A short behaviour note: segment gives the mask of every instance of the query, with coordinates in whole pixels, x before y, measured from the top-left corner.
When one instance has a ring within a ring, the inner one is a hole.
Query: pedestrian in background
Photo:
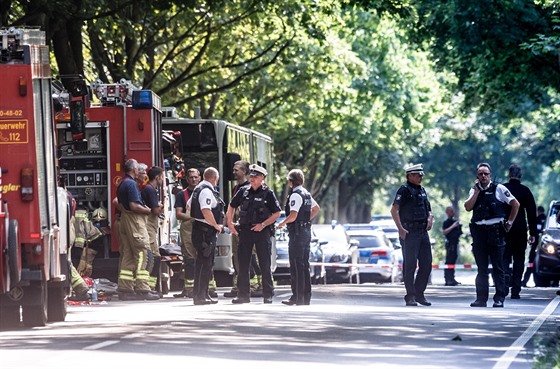
[[[543,206],[537,206],[537,235],[534,241],[530,245],[530,249],[528,259],[528,265],[525,272],[522,283],[522,287],[527,287],[527,284],[534,270],[534,262],[536,255],[536,249],[540,241],[540,237],[544,229],[546,221],[546,217],[545,210]]]
[[[263,290],[263,303],[272,303],[274,291],[271,268],[271,238],[272,234],[271,227],[280,215],[281,209],[273,191],[263,183],[267,174],[266,169],[254,163],[250,167],[250,185],[240,188],[229,204],[226,216],[228,225],[233,234],[239,234],[238,256],[239,260],[238,296],[231,301],[235,304],[250,303],[250,267],[253,247],[255,247],[262,274]],[[233,214],[236,208],[240,208],[239,231],[235,227],[233,220]]]
[[[285,210],[287,217],[277,225],[280,228],[287,226],[289,239],[288,244],[292,296],[288,299],[281,302],[286,305],[309,305],[311,297],[311,285],[309,260],[311,236],[311,221],[320,212],[320,207],[307,190],[303,187],[304,181],[304,175],[302,171],[298,169],[292,169],[288,175],[288,185],[290,189],[290,195],[286,203]]]
[[[421,185],[424,174],[422,164],[416,164],[405,168],[407,182],[398,189],[391,210],[392,217],[399,231],[399,236],[403,251],[403,276],[406,293],[404,298],[406,306],[416,306],[420,304],[426,306],[432,305],[425,297],[425,291],[430,278],[432,262],[432,251],[428,231],[432,229],[433,221],[431,206],[426,191]]]
[[[462,233],[461,224],[455,217],[455,209],[449,205],[446,210],[447,219],[443,223],[442,228],[442,232],[445,237],[445,241],[446,257],[445,259],[446,269],[444,270],[445,286],[456,286],[461,284],[455,278],[455,271],[454,267],[458,258],[459,244],[459,239]]]
[[[467,199],[464,204],[465,210],[473,213],[470,224],[470,231],[473,238],[473,253],[478,269],[475,281],[476,289],[476,300],[469,305],[473,307],[486,307],[489,293],[488,259],[492,265],[492,275],[494,282],[495,290],[493,307],[500,308],[504,306],[504,300],[507,293],[504,276],[503,259],[505,245],[504,238],[505,233],[509,231],[517,214],[519,207],[519,203],[506,187],[491,181],[491,166],[487,163],[479,163],[477,167],[477,177]],[[509,203],[511,209],[508,220],[504,222],[506,215],[506,207]]]
[[[210,167],[203,172],[203,180],[195,189],[187,204],[192,216],[195,220],[192,227],[192,243],[196,250],[196,256],[194,280],[193,299],[194,305],[199,305],[216,304],[218,300],[212,299],[209,293],[209,283],[212,277],[214,258],[217,241],[218,233],[223,232],[223,225],[225,204],[219,195],[219,192],[214,188],[218,185],[219,175],[217,169]]]
[[[529,229],[529,243],[534,243],[538,234],[537,227],[537,209],[533,194],[529,188],[521,183],[521,179],[522,175],[520,166],[516,164],[512,164],[509,169],[509,182],[504,185],[519,202],[519,208],[514,221],[509,231],[505,237],[506,246],[504,256],[504,263],[506,288],[511,287],[511,299],[519,299],[521,290],[523,273],[525,266],[525,259],[527,244],[527,232]],[[506,217],[508,217],[511,210],[508,206],[506,209]]]

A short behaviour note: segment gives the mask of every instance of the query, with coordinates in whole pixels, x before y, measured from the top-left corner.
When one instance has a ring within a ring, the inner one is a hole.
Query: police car
[[[552,284],[557,286],[560,279],[560,201],[551,201],[549,208],[549,212],[546,220],[545,227],[541,236],[540,242],[537,248],[534,264],[534,282],[537,287],[548,287]]]

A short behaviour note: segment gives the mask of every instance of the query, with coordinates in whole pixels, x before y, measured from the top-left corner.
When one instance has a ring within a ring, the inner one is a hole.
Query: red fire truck
[[[69,290],[67,252],[69,216],[68,198],[65,190],[58,185],[56,149],[56,133],[54,127],[51,90],[51,74],[48,48],[45,44],[44,33],[36,29],[0,29],[0,74],[2,81],[0,92],[0,298],[0,325],[5,326],[19,325],[21,319],[26,326],[43,326],[48,321],[64,321],[66,314],[66,300]]]
[[[77,202],[77,207],[87,211],[90,215],[98,209],[104,209],[103,214],[107,214],[107,219],[101,219],[98,225],[105,231],[104,243],[94,259],[92,278],[104,277],[116,282],[118,277],[119,246],[115,237],[111,237],[111,225],[115,217],[115,209],[111,200],[116,197],[116,188],[125,174],[122,166],[126,160],[132,158],[150,167],[155,166],[163,167],[164,155],[167,150],[163,147],[165,142],[161,125],[161,109],[159,97],[151,91],[136,88],[128,81],[122,80],[116,83],[108,84],[97,81],[88,86],[83,78],[76,76],[63,76],[61,80],[68,91],[59,93],[58,97],[65,108],[56,114],[56,128],[60,159],[60,175],[68,190]],[[168,242],[164,230],[170,228],[163,223],[168,222],[168,216],[161,220],[160,244]],[[160,190],[160,202],[167,204],[167,191]]]

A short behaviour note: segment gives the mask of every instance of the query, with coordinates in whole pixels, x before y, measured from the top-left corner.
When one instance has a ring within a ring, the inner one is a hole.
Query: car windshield
[[[547,225],[547,228],[560,228],[560,223],[558,220],[560,211],[560,207],[556,206],[551,209]]]
[[[351,238],[356,240],[359,241],[359,248],[376,248],[384,246],[382,241],[379,237],[373,236],[361,235],[357,235],[355,236],[351,236]]]
[[[349,244],[349,240],[347,234],[341,226],[337,226],[333,229],[330,225],[321,226],[323,225],[317,225],[313,227],[314,233],[319,240],[323,240],[329,242],[328,246],[334,246],[336,245],[341,246],[346,246]]]

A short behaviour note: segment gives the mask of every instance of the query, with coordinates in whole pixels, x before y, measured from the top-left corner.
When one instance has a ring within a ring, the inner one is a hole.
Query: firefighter
[[[83,209],[76,210],[74,215],[73,226],[75,234],[72,253],[75,260],[77,255],[79,255],[79,262],[77,268],[77,272],[82,276],[91,277],[93,270],[93,262],[100,248],[103,236],[103,234],[90,220],[87,210]]]
[[[233,234],[239,234],[238,256],[239,260],[238,295],[232,302],[238,304],[250,302],[250,288],[249,277],[252,252],[255,246],[262,273],[263,291],[263,303],[272,303],[272,298],[274,294],[274,289],[270,265],[271,261],[271,227],[280,215],[281,209],[277,199],[273,191],[263,183],[267,173],[266,169],[253,163],[250,167],[250,185],[242,187],[231,200],[227,213],[227,223]],[[238,230],[233,223],[233,214],[236,208],[240,209]]]
[[[150,277],[149,282],[150,288],[153,292],[157,291],[159,284],[159,274],[161,258],[157,241],[160,215],[163,213],[163,205],[159,200],[158,189],[162,186],[164,179],[163,168],[155,166],[148,171],[147,175],[149,180],[147,184],[141,192],[142,198],[147,207],[151,208],[151,212],[147,220],[147,227],[149,238],[151,257],[147,258],[149,263],[147,268],[150,273]]]
[[[203,175],[204,179],[195,189],[186,206],[191,209],[191,215],[195,220],[192,226],[192,243],[196,250],[195,276],[193,294],[193,301],[194,305],[200,305],[213,304],[219,302],[210,297],[208,284],[211,278],[218,233],[223,232],[224,208],[225,204],[215,189],[219,179],[219,173],[215,168],[210,167],[205,170]]]
[[[151,213],[151,209],[143,204],[140,192],[134,179],[138,176],[138,162],[134,159],[129,159],[124,163],[125,176],[117,188],[117,197],[121,212],[119,225],[122,251],[118,282],[118,292],[120,300],[159,300],[159,295],[151,292],[149,285],[149,273],[147,269],[147,256],[149,248],[149,238],[146,226],[146,217]]]
[[[86,283],[73,264],[69,261],[71,274],[71,279],[70,281],[73,294],[68,298],[71,301],[89,301],[89,295],[88,293],[89,289]],[[72,195],[69,191],[66,191],[68,198],[70,206],[70,220],[69,235],[70,255],[72,254],[72,248],[75,242],[76,237],[75,226],[74,228],[75,220],[75,216],[76,202]]]

